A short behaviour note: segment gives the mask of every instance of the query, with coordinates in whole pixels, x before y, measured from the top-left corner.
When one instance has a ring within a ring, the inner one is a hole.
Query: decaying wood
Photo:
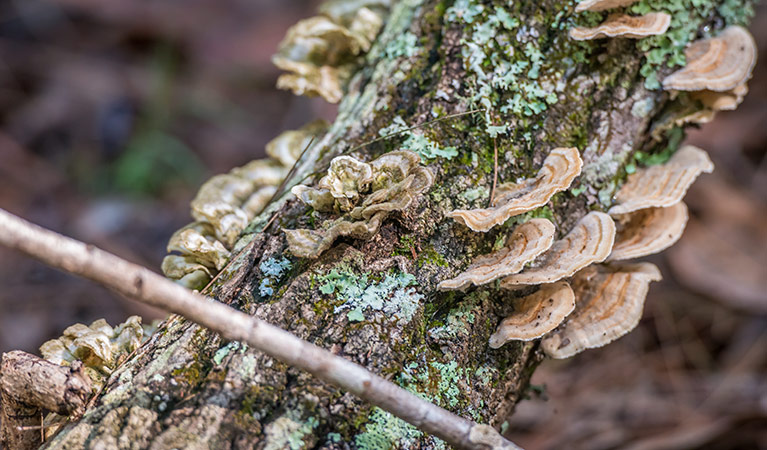
[[[55,267],[93,280],[131,298],[182,316],[219,334],[225,338],[248,344],[276,359],[306,371],[386,410],[424,431],[437,436],[458,449],[514,450],[519,448],[504,439],[491,427],[476,424],[455,415],[371,373],[359,366],[253,317],[194,293],[163,277],[102,250],[41,228],[0,209],[0,243],[23,252]],[[20,403],[32,405],[64,415],[81,410],[90,391],[90,383],[80,370],[81,363],[70,368],[59,366],[23,352],[11,352],[3,356],[1,386],[2,394],[18,404],[7,403],[9,411]],[[10,448],[19,448],[21,443],[9,438]],[[33,421],[36,414],[25,414],[23,418]],[[10,423],[4,422],[3,429],[8,430]]]
[[[0,441],[4,448],[20,450],[38,448],[41,443],[41,429],[43,413],[54,412],[63,416],[83,414],[87,399],[91,394],[90,380],[81,370],[83,364],[77,363],[69,367],[59,366],[34,355],[20,351],[14,351],[3,354],[0,364],[0,422],[2,426]]]
[[[550,218],[560,239],[590,210],[608,210],[637,151],[655,155],[667,147],[676,118],[696,106],[684,95],[673,97],[659,88],[648,87],[648,66],[657,82],[675,69],[662,64],[650,67],[638,42],[622,39],[575,42],[566,35],[571,27],[590,21],[575,11],[575,2],[552,0],[515,2],[402,0],[393,4],[385,26],[348,85],[334,125],[308,147],[285,182],[283,193],[298,183],[315,185],[334,157],[345,154],[366,162],[403,146],[403,134],[381,136],[382,130],[399,120],[436,144],[457,149],[457,156],[425,158],[425,165],[434,175],[434,185],[403,211],[395,212],[383,222],[377,235],[369,239],[342,238],[316,259],[299,258],[289,253],[283,229],[316,229],[328,220],[288,195],[278,196],[250,225],[235,248],[231,262],[204,293],[222,303],[263,320],[349,360],[458,415],[500,429],[517,401],[525,395],[531,375],[543,356],[536,342],[511,342],[496,350],[487,345],[499,322],[512,312],[514,300],[530,292],[509,292],[493,287],[473,288],[465,293],[438,291],[437,284],[464,271],[477,256],[489,254],[515,224],[514,219],[485,233],[476,233],[446,216],[451,210],[487,207],[494,179],[504,183],[533,177],[552,148],[577,147],[584,167],[568,191],[559,193],[535,216]],[[115,370],[105,388],[80,419],[65,426],[45,447],[52,448],[376,449],[380,448],[437,449],[445,444],[349,394],[250,347],[227,341],[218,335],[176,316],[169,319],[135,355]],[[472,84],[486,65],[464,57],[485,51],[475,37],[514,48],[497,54],[496,69],[509,75],[509,91],[477,101]],[[693,14],[698,36],[716,32],[733,21],[718,12],[724,1],[682,2],[678,14]],[[276,261],[287,261],[288,270],[277,279],[263,269]],[[745,9],[750,0],[726,2],[730,15]],[[504,20],[488,21],[500,6],[510,14]],[[488,135],[487,124],[507,127],[505,134]],[[490,112],[467,114],[492,102]],[[526,98],[541,90],[554,97]],[[259,289],[268,277],[273,293]],[[373,299],[360,307],[359,298]]]

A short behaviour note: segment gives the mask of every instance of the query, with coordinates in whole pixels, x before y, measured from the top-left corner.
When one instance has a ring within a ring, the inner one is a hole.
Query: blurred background
[[[191,220],[187,204],[205,179],[264,155],[264,145],[284,129],[295,128],[317,117],[334,118],[335,107],[322,101],[297,97],[274,88],[278,72],[269,61],[288,27],[315,12],[318,0],[175,0],[151,1],[101,0],[0,0],[0,206],[39,224],[106,249],[158,271],[170,234]],[[709,151],[718,170],[699,179],[686,198],[692,216],[681,242],[651,261],[660,266],[666,280],[652,285],[640,328],[613,344],[561,362],[545,361],[535,374],[529,400],[521,403],[505,432],[526,449],[767,449],[767,4],[760,4],[751,28],[761,50],[747,98],[737,111],[720,113],[713,122],[689,133],[688,141]],[[32,352],[75,322],[88,323],[102,317],[113,325],[136,313],[149,320],[163,315],[114,295],[91,283],[70,277],[0,247],[0,351],[19,349]]]

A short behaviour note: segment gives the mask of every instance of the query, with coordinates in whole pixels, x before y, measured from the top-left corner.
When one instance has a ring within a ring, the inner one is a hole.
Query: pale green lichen
[[[387,45],[385,49],[385,55],[389,58],[407,57],[408,58],[414,56],[419,53],[418,38],[413,33],[407,32],[401,35]]]
[[[358,275],[353,272],[342,267],[338,270],[334,269],[324,276],[318,277],[321,284],[319,289],[323,294],[332,295],[345,302],[334,309],[336,313],[347,310],[347,318],[353,322],[358,322],[366,319],[365,313],[376,312],[383,312],[386,317],[392,317],[400,323],[408,323],[413,317],[420,305],[423,295],[419,294],[412,285],[416,284],[414,276],[408,273],[394,272],[386,274],[383,280],[371,283],[368,272]]]
[[[489,294],[484,291],[479,291],[468,296],[456,307],[450,310],[444,320],[444,323],[429,330],[429,335],[437,341],[444,340],[451,340],[461,336],[468,336],[469,332],[469,326],[474,323],[476,317],[474,311],[479,303],[478,296],[488,296]]]
[[[368,422],[365,426],[365,431],[355,436],[354,441],[359,450],[387,450],[406,445],[422,436],[422,432],[410,424],[386,411],[379,408],[375,407],[368,418]]]
[[[467,75],[466,83],[469,87],[471,103],[484,108],[485,130],[491,138],[511,130],[509,123],[497,123],[496,118],[499,112],[516,118],[535,127],[528,119],[543,112],[558,101],[556,81],[561,75],[550,73],[548,78],[540,78],[548,61],[540,45],[537,31],[523,25],[505,8],[496,5],[493,9],[469,0],[461,0],[446,10],[446,17],[448,21],[464,25],[466,37],[462,41],[462,54]],[[523,133],[522,137],[531,140],[533,136]]]
[[[401,117],[398,116],[393,118],[392,124],[379,130],[379,136],[401,135],[405,138],[401,145],[401,147],[417,153],[425,161],[437,158],[451,159],[458,154],[458,150],[454,147],[443,147],[422,134],[422,131],[416,130],[411,130]]]
[[[217,350],[213,358],[214,363],[218,366],[222,364],[223,361],[231,352],[239,350],[240,353],[244,353],[247,349],[247,345],[241,343],[237,341],[233,341]]]
[[[263,297],[268,297],[274,294],[274,288],[287,271],[291,269],[291,264],[289,260],[283,257],[278,258],[270,258],[262,262],[259,267],[264,276],[259,285],[259,294]]]
[[[299,450],[303,449],[308,445],[303,441],[304,437],[310,434],[319,425],[319,421],[314,417],[308,417],[304,422],[299,412],[290,410],[272,422],[268,424],[265,428],[266,441],[265,450],[282,450],[286,449],[295,450]]]

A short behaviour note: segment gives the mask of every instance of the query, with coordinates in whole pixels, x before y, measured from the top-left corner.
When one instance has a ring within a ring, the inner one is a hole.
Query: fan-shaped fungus
[[[514,216],[530,211],[546,204],[553,195],[568,188],[572,182],[580,173],[583,163],[576,148],[556,148],[546,157],[540,170],[535,178],[525,180],[520,183],[505,183],[500,185],[496,192],[496,197],[491,208],[468,210],[456,210],[451,212],[447,215],[466,225],[474,231],[484,232]]]
[[[657,267],[649,263],[637,264],[596,265],[586,268],[575,276],[571,284],[576,300],[575,310],[558,330],[543,338],[540,346],[548,356],[558,359],[568,358],[586,349],[604,346],[633,330],[640,320],[650,281],[659,281],[662,277]]]
[[[604,261],[609,255],[613,245],[615,234],[615,225],[612,219],[607,214],[600,212],[590,212],[578,221],[570,232],[562,239],[555,241],[551,248],[535,260],[530,267],[519,273],[508,276],[502,280],[501,287],[511,289],[518,285],[528,285],[550,283],[572,276],[574,273],[592,263]]]
[[[514,305],[515,309],[514,313],[503,320],[498,327],[497,331],[490,337],[489,346],[496,349],[511,340],[529,341],[541,337],[561,324],[565,319],[575,308],[575,299],[574,294],[567,282],[560,281],[556,283],[543,285],[537,292],[517,300]]]
[[[441,290],[462,290],[473,284],[478,286],[486,284],[505,276],[519,272],[525,265],[536,257],[550,248],[553,242],[555,234],[555,227],[548,219],[536,218],[517,226],[514,230],[504,248],[494,253],[476,258],[465,272],[452,279],[443,281],[437,286]]]

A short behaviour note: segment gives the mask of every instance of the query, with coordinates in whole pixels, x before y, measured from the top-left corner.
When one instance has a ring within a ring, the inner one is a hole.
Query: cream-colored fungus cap
[[[651,207],[668,207],[681,201],[690,186],[701,173],[710,173],[714,167],[706,151],[690,145],[681,148],[664,164],[640,169],[628,176],[627,181],[616,194],[616,204],[608,212],[613,215],[623,214]]]
[[[576,177],[580,174],[583,163],[576,148],[554,148],[545,159],[541,168],[535,178],[525,180],[520,183],[504,183],[499,186],[492,207],[484,209],[464,210],[454,210],[447,215],[466,225],[474,231],[485,232],[497,225],[501,224],[511,217],[530,211],[546,204],[553,195],[568,188]]]
[[[662,280],[659,269],[655,265],[648,263],[633,264],[597,265],[588,267],[576,275],[571,283],[576,299],[575,310],[558,330],[543,338],[540,346],[548,356],[557,359],[568,358],[586,349],[601,347],[623,336],[635,328],[641,317],[650,282]]]
[[[607,260],[613,261],[631,259],[657,253],[669,247],[679,240],[683,233],[688,219],[688,211],[686,205],[681,201],[671,206],[663,208],[648,208],[635,211],[630,213],[613,216],[616,223],[616,237],[612,252]]]
[[[562,239],[554,242],[550,249],[534,260],[530,267],[519,273],[508,276],[502,280],[501,287],[511,289],[519,285],[529,285],[551,283],[571,276],[576,272],[592,263],[604,261],[608,256],[612,248],[615,236],[615,224],[610,216],[601,212],[590,212],[578,221],[570,232]]]
[[[662,12],[648,13],[642,16],[631,16],[624,14],[617,14],[609,16],[603,23],[593,28],[577,27],[570,29],[570,38],[577,40],[589,40],[603,38],[612,38],[616,37],[637,39],[662,34],[666,32],[670,24],[671,16]]]
[[[663,89],[668,90],[700,91],[705,90],[722,92],[731,90],[744,83],[749,79],[757,59],[757,51],[755,42],[748,30],[739,26],[729,26],[716,37],[700,40],[692,43],[685,52],[687,63],[685,67],[670,75],[663,80]]]
[[[441,290],[462,290],[472,285],[483,285],[505,276],[519,272],[529,262],[550,248],[554,240],[556,228],[548,219],[536,218],[517,226],[509,238],[504,248],[491,254],[481,256],[475,259],[465,272],[452,279],[442,281],[437,288]]]
[[[567,282],[561,281],[556,283],[544,285],[536,292],[520,299],[516,300],[514,313],[504,319],[498,327],[496,332],[490,337],[489,344],[490,348],[498,348],[511,340],[529,341],[540,337],[559,326],[575,308],[575,298],[572,290]]]
[[[583,0],[578,3],[574,12],[595,11],[601,11],[628,6],[639,1],[637,0]]]

